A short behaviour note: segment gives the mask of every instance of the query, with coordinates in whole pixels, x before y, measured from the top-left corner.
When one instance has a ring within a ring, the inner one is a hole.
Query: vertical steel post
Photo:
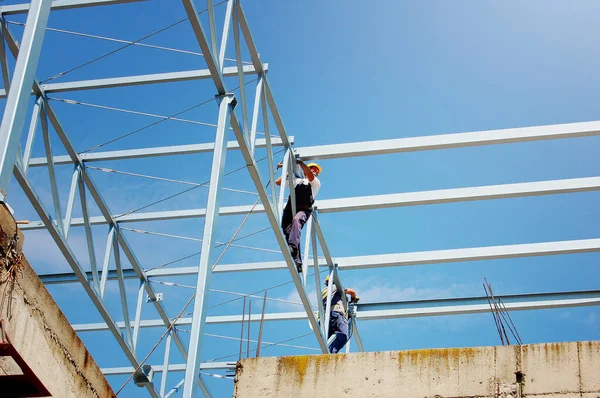
[[[169,331],[166,341],[165,346],[165,350],[163,364],[163,369],[161,379],[160,396],[163,397],[165,396],[167,379],[168,374],[168,370],[170,355],[170,351],[172,338],[171,331]]]
[[[261,103],[263,83],[263,75],[259,75],[256,87],[255,97],[253,109],[251,129],[250,132],[250,140],[249,145],[251,154],[254,156],[256,138],[259,107]]]
[[[133,342],[131,328],[131,322],[130,322],[125,284],[120,257],[120,249],[118,241],[118,234],[121,232],[116,228],[114,228],[113,243],[113,249],[117,274],[118,283],[119,287],[124,320],[127,339],[129,345],[133,350]]]
[[[109,270],[109,265],[112,252],[112,248],[114,241],[115,228],[112,226],[110,226],[107,238],[105,253],[103,265],[100,285],[99,294],[100,298],[103,298],[107,281]]]
[[[267,158],[269,171],[269,175],[271,190],[271,207],[275,212],[279,221],[282,215],[277,211],[277,202],[276,187],[274,175],[274,162],[272,145],[269,127],[269,121],[268,108],[266,104],[266,93],[262,89],[261,101],[263,120],[267,153]]]
[[[6,56],[5,40],[6,30],[6,22],[3,15],[0,14],[0,21],[1,25],[0,34],[0,67],[1,67],[4,84],[5,91],[7,95],[10,90],[10,73],[8,64],[8,60]]]
[[[219,114],[216,133],[215,142],[207,204],[198,274],[192,319],[190,340],[186,365],[185,378],[183,393],[183,397],[188,398],[193,397],[198,388],[199,368],[201,356],[201,346],[206,315],[206,303],[208,298],[211,275],[212,257],[214,252],[216,224],[218,220],[219,206],[219,197],[225,163],[227,144],[225,131],[229,123],[230,115],[236,103],[233,95],[218,96],[219,106]]]
[[[64,230],[64,234],[66,240],[69,234],[74,205],[77,187],[78,187],[78,181],[80,177],[80,166],[76,165],[73,172],[71,184],[65,217],[63,224]]]
[[[241,46],[239,28],[239,0],[234,0],[233,10],[232,14],[233,18],[233,24],[234,40],[236,57],[236,61],[240,95],[239,100],[242,111],[242,123],[246,142],[250,143],[249,138],[250,133],[248,125],[248,117],[245,87],[241,50]]]
[[[324,319],[324,335],[327,340],[329,337],[329,327],[331,310],[332,292],[332,287],[334,283],[334,268],[330,266],[329,280],[328,278],[327,296],[326,309]]]
[[[26,174],[29,166],[29,162],[31,158],[32,148],[36,132],[42,105],[42,100],[41,96],[37,96],[32,113],[29,129],[27,140],[23,157],[23,170]]]
[[[251,307],[252,300],[250,299],[249,299],[248,316],[248,321],[247,336],[248,334],[247,343],[247,355],[246,359],[250,357],[250,348],[251,328],[252,305]]]
[[[12,80],[11,87],[8,93],[3,117],[0,127],[0,195],[5,198],[8,191],[8,187],[13,170],[25,121],[25,116],[35,77],[45,31],[52,3],[48,0],[32,0],[30,6]]]
[[[42,113],[41,121],[45,151],[50,182],[53,201],[55,214],[55,220],[59,231],[64,234],[63,221],[61,211],[60,199],[56,180],[56,176],[49,133],[47,117],[45,110],[46,104],[42,103]]]
[[[278,206],[278,213],[280,221],[283,212],[284,206],[286,182],[287,176],[286,178],[287,169],[288,169],[287,165],[289,162],[289,156],[291,156],[291,149],[292,148],[288,147],[285,153],[284,158],[282,163],[283,167],[281,169],[281,180],[279,197]]]
[[[352,325],[353,329],[353,336],[359,351],[364,352],[365,350],[358,330],[356,317],[354,317]]]
[[[311,233],[311,237],[313,252],[313,257],[315,278],[317,299],[319,312],[319,318],[321,322],[321,329],[324,330],[323,325],[324,319],[324,310],[322,301],[322,289],[320,279],[320,272],[318,252],[316,231],[313,227]],[[317,209],[314,208],[312,218],[316,217]]]
[[[84,182],[84,175],[85,171],[81,170],[80,176],[78,184],[83,218],[84,220],[87,244],[92,274],[94,290],[98,291],[100,287],[99,283],[95,251],[88,210],[86,195],[86,190]]]
[[[232,12],[233,4],[233,0],[229,0],[227,4],[225,15],[223,31],[221,41],[219,54],[218,63],[221,73],[223,72],[225,58],[225,54],[228,38],[230,28]]]
[[[134,322],[133,337],[132,335],[133,343],[133,348],[134,353],[136,351],[137,343],[139,335],[140,325],[142,313],[143,300],[145,288],[146,281],[141,279],[138,291],[136,310]],[[172,338],[171,334],[168,336]]]
[[[240,342],[239,355],[238,360],[242,360],[243,346],[244,329],[245,317],[245,313],[247,296],[245,294],[243,297],[243,306],[241,322]]]
[[[214,11],[213,0],[207,0],[207,5],[209,24],[212,58],[217,57],[218,54],[217,49],[217,38]],[[218,64],[217,66],[222,72],[222,64]]]
[[[308,261],[310,250],[311,244],[310,246],[312,234],[312,217],[309,217],[306,223],[305,230],[305,238],[303,258],[304,258],[302,267],[303,273],[303,284],[306,289],[308,269]]]
[[[296,216],[296,205],[295,190],[294,181],[296,177],[294,172],[295,166],[296,161],[294,153],[292,152],[290,147],[290,155],[288,158],[288,172],[287,176],[290,193],[291,208],[292,216]]]
[[[267,291],[265,291],[261,316],[258,339],[257,344],[256,357],[260,357],[260,349],[262,340],[262,336],[264,321],[267,299]]]

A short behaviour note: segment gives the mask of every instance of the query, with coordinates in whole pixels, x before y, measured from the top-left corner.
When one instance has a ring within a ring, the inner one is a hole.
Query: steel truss
[[[152,364],[153,371],[163,373],[159,391],[153,383],[144,385],[152,397],[169,397],[181,387],[184,397],[196,396],[199,388],[206,397],[211,395],[201,376],[201,370],[230,369],[236,365],[231,362],[200,363],[205,324],[244,323],[244,315],[207,316],[207,301],[212,273],[288,269],[303,306],[304,312],[253,314],[246,319],[248,323],[308,319],[321,352],[326,353],[329,306],[325,308],[317,297],[320,326],[307,293],[308,264],[298,273],[279,225],[285,197],[285,183],[277,193],[272,172],[267,179],[260,175],[255,154],[257,148],[266,148],[270,171],[274,164],[273,147],[285,149],[283,177],[287,174],[291,180],[296,156],[311,160],[339,158],[600,135],[600,122],[579,123],[295,148],[294,138],[287,134],[267,76],[267,64],[261,60],[239,0],[228,0],[223,32],[219,43],[212,0],[207,0],[209,28],[206,32],[192,0],[181,0],[208,69],[42,84],[34,78],[49,11],[80,7],[110,5],[142,0],[32,0],[31,4],[0,6],[3,40],[17,61],[11,80],[3,42],[0,51],[0,58],[6,91],[0,93],[7,103],[0,129],[0,190],[4,196],[12,173],[41,219],[21,228],[25,230],[47,229],[72,269],[72,273],[40,276],[46,284],[81,283],[104,322],[72,325],[79,332],[110,330],[132,366],[102,369],[106,375],[138,373],[144,354],[136,350],[141,328],[163,328],[166,336],[164,364]],[[218,120],[214,142],[78,154],[75,150],[48,100],[49,93],[164,83],[211,78],[215,86]],[[335,212],[600,190],[600,177],[571,179],[321,200],[305,228],[304,259],[312,255],[317,296],[320,289],[320,267],[325,266],[338,288],[343,289],[339,270],[428,264],[600,251],[600,239],[538,243],[392,254],[334,258],[329,250],[319,221],[320,215]],[[200,153],[213,153],[207,208],[117,215],[112,213],[85,167],[90,162]],[[121,230],[123,223],[159,220],[172,220],[205,217],[199,265],[145,270]],[[266,214],[285,261],[218,265],[214,267],[215,233],[219,216],[246,214],[250,212]],[[362,304],[353,322],[353,337],[359,350],[365,350],[356,321],[392,318],[477,313],[490,311],[485,297],[468,298],[395,303]],[[262,204],[255,206],[237,206],[221,207],[219,199],[226,155],[231,149],[240,151]],[[151,285],[152,277],[197,275],[191,315],[175,319],[167,313],[160,297]],[[502,297],[508,309],[519,310],[600,305],[600,291],[584,291],[506,296]],[[27,176],[30,167],[47,167],[50,178],[54,212],[46,209]],[[85,271],[67,240],[71,227],[84,226],[91,270]],[[66,213],[62,214],[54,167],[70,163],[74,167]],[[97,262],[91,226],[106,223],[109,227],[103,261]],[[110,314],[105,302],[106,284],[111,280],[118,281],[122,314]],[[3,17],[19,13],[28,13],[24,36],[19,46]],[[138,279],[139,289],[134,318],[130,319],[125,287],[126,279]],[[19,148],[30,94],[36,98],[24,151]],[[30,157],[39,121],[41,125],[46,155],[43,159]],[[54,128],[69,155],[55,157],[50,143],[48,122]],[[224,67],[225,51],[232,30],[236,55],[236,67]],[[161,319],[143,319],[142,309],[145,299],[153,304]],[[186,363],[169,364],[169,352],[173,341]],[[238,77],[240,92],[236,95],[227,90],[224,77]],[[245,75],[257,75],[254,98],[245,90]],[[168,372],[184,372],[183,380],[172,386],[166,384]],[[185,345],[176,326],[190,325],[190,343]],[[103,216],[89,216],[90,195]],[[250,53],[252,65],[243,65],[241,59],[242,46]],[[76,199],[81,203],[82,218],[72,218]],[[279,137],[271,137],[269,122],[271,116]],[[226,132],[231,127],[237,141],[226,142]],[[257,138],[260,112],[265,138]],[[130,268],[121,262],[121,253],[128,260]],[[116,269],[108,269],[112,256]],[[324,258],[318,256],[319,246]]]

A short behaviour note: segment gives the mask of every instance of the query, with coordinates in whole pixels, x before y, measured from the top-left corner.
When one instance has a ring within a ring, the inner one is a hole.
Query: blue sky
[[[598,120],[600,116],[596,98],[600,88],[597,30],[600,20],[600,4],[593,1],[566,2],[382,1],[371,2],[242,0],[262,60],[269,63],[269,80],[286,127],[298,147],[316,145]],[[598,237],[598,192],[581,193],[329,214],[320,217],[330,250],[337,257],[591,238]],[[597,157],[600,137],[583,138],[323,161],[321,199],[594,176],[600,173]],[[597,253],[416,266],[342,272],[345,285],[354,287],[364,302],[392,301],[482,295],[482,278],[487,277],[499,294],[598,289]],[[361,322],[360,330],[368,351],[489,345],[500,343],[490,314]],[[51,13],[49,27],[133,40],[186,17],[180,1],[163,0]],[[212,97],[215,90],[211,80],[56,94],[52,96],[167,116]],[[582,308],[519,312],[512,314],[524,343],[599,339],[600,313],[596,307]],[[203,57],[132,47],[58,78],[55,82],[205,68]],[[81,151],[145,125],[155,119],[56,102],[51,103],[76,149]],[[114,213],[123,213],[179,191],[187,186],[90,170]],[[120,44],[47,32],[37,76],[46,79],[114,49]],[[125,171],[196,182],[209,180],[211,158],[210,154],[93,163]],[[213,141],[213,128],[169,121],[102,148],[101,151]],[[200,251],[197,242],[125,232],[145,269]],[[212,288],[247,294],[291,280],[288,271],[214,275]],[[25,251],[38,273],[66,272],[70,269],[45,232],[26,233]],[[64,312],[73,323],[98,322],[100,318],[79,286],[49,287]],[[80,335],[101,367],[128,365],[108,333]],[[200,51],[188,21],[144,41],[150,44]],[[198,238],[202,237],[202,219],[129,224],[124,226]],[[266,323],[264,340],[275,342],[309,333],[307,322]],[[204,208],[207,190],[201,188],[144,211]],[[189,298],[192,290],[156,284],[172,317],[176,315]],[[272,261],[281,259],[281,254],[230,248],[221,263]],[[239,342],[206,336],[202,357],[210,359],[238,351]],[[19,219],[38,219],[13,180],[9,200]],[[47,172],[33,168],[29,174],[48,209],[52,208]],[[210,103],[180,117],[215,124],[216,104]],[[244,216],[221,217],[217,239],[227,242]],[[255,190],[246,170],[224,178],[225,187]],[[273,233],[263,232],[239,243],[270,249],[278,249]],[[70,238],[83,265],[88,267],[83,229],[73,228]],[[72,167],[57,168],[63,211],[66,205]],[[224,191],[221,205],[252,204],[256,196]],[[142,331],[139,354],[143,358],[162,333],[151,329]],[[229,380],[206,378],[216,396],[229,396],[233,385]],[[253,215],[242,231],[243,235],[269,226],[265,216]],[[265,348],[263,355],[307,354],[315,351],[286,347]],[[269,297],[298,301],[290,284],[269,291]],[[103,256],[107,227],[93,227],[98,259]],[[206,327],[208,333],[239,337],[239,325]],[[209,310],[209,314],[240,314],[241,300]],[[270,301],[266,311],[301,311],[301,307]],[[227,172],[243,165],[239,152],[227,153]],[[116,282],[109,306],[114,317],[121,320]],[[316,348],[313,335],[289,343]],[[38,132],[33,157],[43,156],[43,143]],[[129,302],[135,301],[137,285],[133,281],[127,284]],[[212,292],[210,302],[215,304],[234,296]],[[145,396],[144,391],[128,385],[124,396]],[[151,357],[148,363],[162,363],[162,346]],[[192,278],[170,278],[166,281],[194,285]],[[174,265],[197,266],[198,256]],[[109,379],[117,390],[126,378],[116,377]],[[65,154],[58,140],[53,141],[54,154]],[[144,307],[145,318],[157,318],[151,307]],[[11,25],[11,31],[20,37],[23,27]],[[217,21],[222,21],[223,5],[217,8]],[[172,363],[182,363],[173,348]],[[24,16],[10,16],[11,21],[24,22]],[[229,45],[227,56],[234,58],[234,47]],[[180,380],[175,375],[168,377],[171,385]],[[262,303],[253,299],[253,313]],[[228,87],[238,86],[230,77]]]

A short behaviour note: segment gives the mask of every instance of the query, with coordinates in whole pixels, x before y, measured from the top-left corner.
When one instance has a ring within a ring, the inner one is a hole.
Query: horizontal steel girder
[[[207,79],[211,78],[209,70],[204,69],[202,70],[195,70],[128,76],[77,81],[54,83],[50,83],[41,85],[42,89],[47,93],[65,92],[107,88],[133,86],[150,84],[167,83],[195,80]],[[224,70],[224,76],[237,76],[237,67],[226,67]],[[243,69],[244,74],[256,74],[254,66],[250,65],[245,65]],[[0,98],[6,97],[6,91],[0,88]],[[268,68],[267,63],[263,67]]]
[[[61,10],[94,6],[110,5],[134,2],[148,1],[146,0],[56,0],[52,2],[51,10]],[[30,4],[25,2],[24,4],[20,4],[0,6],[0,12],[4,15],[24,14],[28,12]]]
[[[513,143],[556,139],[573,138],[600,135],[600,121],[588,122],[497,130],[437,135],[351,143],[302,147],[296,147],[296,152],[306,160],[316,160],[378,155],[406,152],[411,152],[485,145]],[[141,148],[128,151],[102,152],[95,152],[91,158],[82,157],[85,161],[124,159],[132,158],[128,153],[134,150],[138,157],[155,156],[161,156],[180,153],[186,153],[188,145],[151,148]],[[35,166],[45,164],[43,158],[37,158]],[[56,158],[57,165],[66,160],[61,157]]]
[[[357,318],[361,320],[379,320],[384,319],[467,314],[485,313],[490,311],[490,306],[486,297],[471,297],[448,299],[412,301],[406,302],[368,303],[360,303],[357,308]],[[507,310],[533,310],[559,308],[600,305],[600,290],[584,291],[532,294],[496,296],[496,299],[501,298]],[[305,312],[284,312],[265,314],[264,321],[306,320],[307,316]],[[206,320],[206,324],[222,324],[239,323],[242,319],[242,315],[228,315],[224,316],[209,316]],[[85,332],[105,330],[105,323],[73,324],[74,331]],[[143,320],[139,326],[144,328],[164,326],[162,320]],[[176,323],[177,327],[191,324],[191,318],[180,318]],[[251,314],[250,322],[261,322],[261,314]],[[117,322],[121,329],[125,326],[123,322]],[[247,315],[244,322],[248,321]]]
[[[483,247],[441,250],[347,257],[336,258],[335,261],[341,270],[347,270],[441,263],[489,260],[526,257],[596,252],[600,252],[600,239],[560,241]],[[217,273],[272,270],[280,270],[287,269],[287,264],[283,261],[246,263],[218,265],[213,272]],[[163,268],[145,272],[148,278],[157,277],[187,276],[197,274],[198,266],[191,267]],[[41,280],[47,285],[55,284],[73,283],[79,281],[73,273],[53,274],[39,275]],[[122,270],[126,279],[139,278],[133,270]],[[112,270],[108,276],[108,280],[116,280],[116,273]],[[320,259],[319,265],[324,266],[328,265],[324,259]],[[87,279],[91,278],[90,272]]]
[[[426,191],[347,198],[327,199],[315,202],[320,214],[345,211],[362,210],[424,205],[507,198],[592,191],[600,190],[600,177],[588,177],[571,179],[543,181],[509,184]],[[137,213],[117,218],[120,223],[161,220],[168,220],[205,217],[206,209],[183,210]],[[254,206],[246,206],[239,206],[221,207],[219,215],[246,215]],[[22,230],[37,229],[44,229],[44,224],[39,221],[35,221],[21,227]],[[90,217],[91,224],[103,224],[107,222],[104,217]],[[73,218],[71,226],[83,226],[83,218]],[[252,212],[256,214],[265,212],[263,205],[257,205]]]
[[[200,365],[200,370],[235,370],[236,362],[205,362]],[[133,367],[115,367],[113,368],[101,368],[102,373],[106,376],[115,375],[129,375],[133,373],[134,369]],[[185,364],[171,364],[167,366],[169,372],[179,372],[185,370]],[[153,371],[158,372],[162,372],[165,366],[161,365],[152,365]]]
[[[402,138],[385,140],[349,143],[297,148],[297,152],[305,159],[316,160],[375,155],[443,149],[524,142],[600,135],[600,121],[585,122],[506,129],[461,133]]]
[[[97,161],[143,158],[155,156],[167,156],[205,153],[212,152],[214,148],[214,143],[204,143],[200,144],[194,144],[138,149],[83,153],[79,157],[86,163]],[[44,156],[39,158],[32,158],[29,164],[30,167],[34,167],[47,166],[47,161]],[[73,162],[69,156],[63,155],[54,157],[54,164],[57,165],[69,164]],[[237,141],[229,141],[227,144],[227,150],[240,150]],[[256,148],[266,148],[266,139],[256,139]],[[280,138],[273,137],[271,140],[274,147],[282,147],[283,144]],[[289,138],[293,143],[293,136]]]

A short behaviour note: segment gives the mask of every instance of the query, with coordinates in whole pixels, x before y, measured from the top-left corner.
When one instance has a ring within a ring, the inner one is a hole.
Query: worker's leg
[[[348,320],[341,314],[335,311],[332,311],[331,316],[330,329],[334,328],[336,337],[332,342],[329,347],[329,351],[334,354],[340,351],[344,347],[348,340]]]
[[[288,243],[293,252],[295,256],[294,259],[297,265],[301,265],[302,261],[300,251],[301,230],[311,214],[311,210],[303,210],[297,212],[293,218],[291,224],[287,227],[286,232],[287,237],[288,235]]]

